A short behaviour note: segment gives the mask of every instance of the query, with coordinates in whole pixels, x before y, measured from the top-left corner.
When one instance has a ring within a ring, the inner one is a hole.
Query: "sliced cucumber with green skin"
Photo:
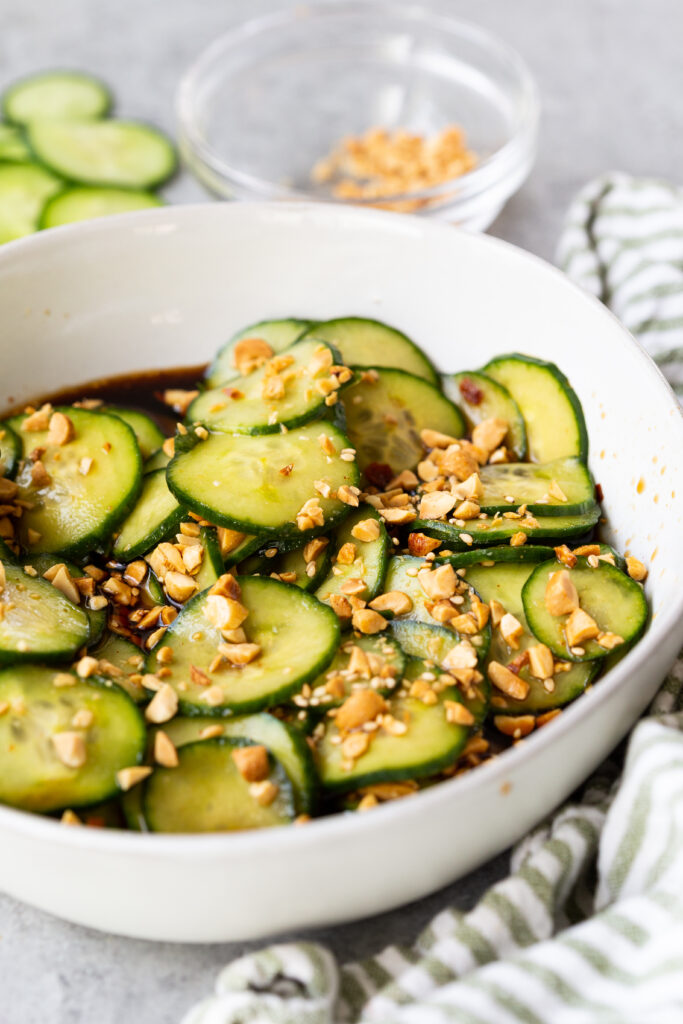
[[[106,85],[97,78],[77,71],[56,70],[35,74],[17,81],[6,90],[2,98],[2,114],[14,124],[24,125],[39,119],[66,118],[80,121],[103,118],[109,113],[112,103],[112,96]]]
[[[252,556],[261,546],[263,542],[263,535],[255,535],[243,534],[241,539],[237,545],[224,556],[224,564],[227,569],[235,566]]]
[[[534,570],[534,564],[528,561],[524,563],[498,562],[493,566],[471,565],[466,570],[465,578],[487,603],[496,599],[506,611],[519,621],[524,631],[518,642],[518,648],[512,648],[505,641],[499,629],[494,628],[486,666],[492,661],[506,665],[519,654],[538,643],[537,639],[530,630],[524,612],[522,592],[525,583]],[[518,677],[529,684],[529,693],[525,699],[519,700],[506,696],[496,689],[492,701],[495,711],[510,714],[535,714],[563,706],[580,695],[595,675],[595,669],[590,665],[573,665],[569,671],[557,673],[554,677],[552,692],[548,692],[542,681],[531,674],[528,664],[519,668]],[[561,568],[560,564],[555,562],[556,567]]]
[[[527,450],[526,428],[519,407],[505,387],[482,373],[470,371],[451,375],[442,375],[442,384],[445,395],[458,407],[465,418],[469,432],[479,423],[489,418],[498,418],[508,423],[509,430],[503,442],[519,461],[525,460]]]
[[[25,163],[31,161],[32,155],[30,150],[19,127],[13,125],[0,122],[0,161],[5,162],[12,162]]]
[[[169,459],[160,447],[165,439],[163,433],[153,419],[145,413],[139,410],[115,406],[106,406],[101,410],[117,416],[130,426],[136,437],[139,446],[142,459],[146,460],[144,470],[146,474],[151,468],[148,463],[152,455],[161,451],[165,461],[158,468],[165,467]]]
[[[136,704],[147,703],[148,695],[141,683],[129,677],[134,676],[139,676],[144,669],[145,658],[140,649],[134,644],[118,634],[108,632],[103,641],[90,651],[91,655],[101,661],[109,662],[116,671],[105,671],[100,665],[100,674],[108,677],[125,691]]]
[[[0,476],[11,479],[15,478],[19,460],[22,454],[22,444],[20,439],[7,422],[5,422],[0,425]]]
[[[40,577],[44,577],[45,572],[57,564],[64,564],[71,577],[78,578],[84,576],[83,569],[70,562],[66,562],[59,556],[44,553],[39,555],[30,557],[24,564],[30,566],[35,569]],[[107,609],[95,610],[89,608],[86,600],[82,606],[89,620],[90,630],[88,641],[89,646],[97,643],[102,636],[107,623]]]
[[[258,644],[261,650],[257,659],[239,669],[226,664],[211,674],[209,669],[217,654],[222,638],[219,630],[208,621],[204,614],[208,593],[200,593],[187,603],[164,636],[162,645],[172,647],[173,657],[166,680],[172,685],[186,683],[178,692],[182,714],[225,715],[232,711],[247,712],[260,710],[280,703],[322,672],[333,658],[339,643],[340,632],[337,618],[332,611],[313,597],[299,589],[266,577],[237,577],[242,589],[241,601],[250,612],[244,626],[249,642]],[[222,701],[209,705],[206,695],[210,688],[212,698],[215,688],[222,690]],[[153,650],[148,659],[149,671],[154,671],[158,664]],[[197,682],[197,669],[208,681]]]
[[[605,658],[611,652],[592,639],[580,642],[580,646],[569,647],[564,631],[569,615],[552,616],[545,605],[545,593],[550,577],[559,570],[566,569],[577,590],[580,608],[593,618],[602,632],[616,634],[628,646],[644,631],[648,616],[648,607],[642,587],[619,569],[602,560],[594,569],[589,565],[587,559],[579,557],[571,570],[555,561],[540,564],[529,577],[522,592],[524,609],[529,626],[539,641],[547,645],[555,655],[565,660],[581,662]]]
[[[20,564],[16,554],[2,538],[0,538],[0,561],[9,564]]]
[[[310,748],[301,732],[270,714],[261,713],[250,715],[233,717],[220,722],[224,737],[241,738],[256,744],[263,744],[283,767],[292,785],[297,813],[310,813],[314,806],[318,784],[317,774]],[[176,718],[161,726],[177,748],[203,739],[200,733],[208,727],[216,728],[216,720],[211,718]]]
[[[465,745],[470,732],[469,728],[447,722],[445,701],[462,702],[457,688],[451,687],[443,691],[435,705],[426,705],[419,699],[410,696],[392,698],[389,702],[389,709],[394,718],[407,724],[407,731],[399,736],[389,734],[381,728],[372,734],[368,751],[352,763],[346,763],[340,743],[331,743],[340,735],[332,720],[317,747],[316,756],[322,784],[328,790],[339,792],[352,790],[379,783],[418,778],[431,775],[453,765]]]
[[[200,422],[213,430],[242,434],[264,434],[280,432],[282,428],[293,429],[321,415],[327,408],[325,404],[326,395],[317,389],[316,383],[328,374],[322,371],[314,375],[310,368],[316,353],[322,349],[330,353],[331,364],[338,364],[338,354],[316,338],[308,338],[295,344],[274,357],[278,360],[291,359],[292,363],[282,371],[282,376],[295,375],[286,383],[283,397],[276,399],[263,398],[264,388],[272,377],[273,371],[270,360],[251,373],[232,381],[229,388],[218,387],[201,393],[191,404],[187,412],[187,423]],[[238,397],[231,397],[229,392],[238,392]]]
[[[10,424],[22,440],[24,463],[17,476],[21,497],[32,502],[34,507],[26,511],[20,522],[20,535],[23,546],[34,553],[46,551],[75,555],[83,554],[108,541],[111,534],[136,502],[141,482],[141,458],[133,430],[119,418],[105,413],[70,407],[59,407],[73,422],[75,438],[63,446],[47,445],[47,431],[28,431],[21,429],[26,416],[13,417]],[[36,488],[32,483],[29,453],[39,447],[46,449],[41,459],[50,478],[49,484]],[[29,529],[39,534],[39,540],[28,541]],[[84,459],[92,459],[86,474],[81,471]]]
[[[219,351],[205,375],[208,386],[214,388],[241,376],[234,362],[234,350],[239,341],[249,338],[256,338],[267,342],[275,355],[288,348],[313,324],[308,320],[291,318],[257,322],[238,331]]]
[[[420,532],[440,540],[451,550],[460,551],[476,547],[486,547],[493,544],[508,543],[513,535],[520,532],[526,534],[528,542],[534,543],[538,540],[547,545],[549,539],[558,544],[566,543],[573,538],[583,538],[590,534],[600,518],[599,506],[595,506],[592,510],[576,515],[533,516],[532,521],[527,517],[516,519],[494,518],[470,520],[461,528],[441,521],[416,519],[410,525],[412,531]],[[463,535],[472,541],[462,539]]]
[[[165,470],[160,469],[143,477],[142,489],[135,505],[121,526],[112,549],[113,556],[120,561],[129,562],[144,554],[176,532],[186,513],[167,486]]]
[[[406,654],[413,658],[428,662],[432,665],[439,667],[450,652],[460,641],[453,631],[439,625],[404,619],[396,619],[389,624],[394,636]],[[489,710],[491,686],[489,681],[485,676],[482,681],[472,686],[472,696],[466,697],[461,694],[462,701],[475,718],[475,725],[480,725],[484,720]]]
[[[460,552],[454,555],[438,557],[437,562],[449,562],[456,569],[473,565],[489,566],[501,563],[525,564],[529,563],[538,564],[555,556],[554,548],[540,545],[528,545],[514,548],[508,545],[502,545],[490,548],[482,548]]]
[[[581,403],[566,377],[555,364],[521,354],[498,356],[483,367],[484,373],[506,387],[519,407],[526,425],[529,458],[535,462],[548,462],[558,458],[574,456],[586,461],[588,453],[588,437]]]
[[[341,451],[349,446],[349,440],[329,423],[310,423],[289,432],[252,437],[215,433],[202,441],[191,430],[187,435],[176,439],[176,454],[167,469],[168,485],[180,503],[211,522],[251,534],[274,534],[307,538],[322,530],[327,531],[349,513],[349,507],[336,497],[323,498],[316,490],[315,481],[326,481],[335,494],[342,485],[356,485],[360,482],[356,462],[346,462],[340,458]],[[324,517],[324,526],[300,531],[295,517],[310,498],[318,498]],[[325,455],[319,439],[324,433],[336,448],[336,456]],[[291,465],[293,469],[285,476],[279,470]]]
[[[59,662],[73,657],[90,639],[90,624],[86,612],[40,576],[32,577],[19,566],[4,563],[5,583],[2,591],[3,613],[0,623],[0,664],[27,661]]]
[[[0,244],[14,240],[31,234],[37,230],[41,212],[46,201],[63,187],[63,181],[46,168],[30,163],[17,163],[0,164]]]
[[[346,364],[362,367],[383,367],[398,368],[422,378],[435,385],[439,383],[438,374],[429,360],[413,341],[400,331],[377,320],[357,317],[344,317],[316,324],[309,329],[309,333],[336,346]]]
[[[249,783],[242,777],[232,756],[235,750],[246,745],[244,740],[221,738],[186,744],[178,752],[178,766],[173,768],[156,768],[145,784],[143,795],[143,814],[150,830],[171,833],[223,832],[270,827],[289,824],[296,816],[291,785],[282,766],[271,758],[268,780],[277,787],[277,794],[270,804],[263,806],[252,792]]]
[[[140,762],[144,752],[146,733],[144,720],[133,702],[119,687],[93,677],[83,681],[74,676],[74,685],[55,687],[55,671],[41,666],[14,666],[0,672],[0,702],[10,707],[0,718],[0,801],[28,811],[45,812],[88,805],[108,799],[117,793],[116,772]],[[79,732],[85,742],[85,761],[81,767],[67,767],[58,757],[53,740],[60,732]],[[73,726],[74,715],[84,709],[93,715],[92,724],[86,728]]]
[[[162,133],[148,125],[129,121],[74,121],[66,119],[32,121],[27,127],[28,142],[37,159],[49,169],[71,182],[98,187],[149,189],[159,186],[174,174],[178,163],[174,147]]]
[[[310,592],[316,590],[327,576],[331,566],[332,556],[329,544],[313,562],[306,563],[302,549],[285,552],[272,559],[264,560],[263,568],[255,571],[281,574],[296,573],[296,579],[284,581]],[[313,566],[312,575],[308,574],[308,564]]]
[[[148,609],[154,606],[165,604],[167,600],[163,587],[161,583],[150,567],[147,572],[147,575],[140,586],[140,602],[142,606]]]
[[[363,600],[370,601],[381,591],[389,562],[391,543],[382,519],[372,506],[363,504],[353,511],[346,521],[335,532],[332,543],[334,549],[332,569],[316,592],[316,598],[329,605],[332,595],[342,595],[342,585],[350,579],[361,579],[365,584],[365,590],[362,595]],[[363,541],[353,536],[353,529],[363,520],[375,520],[380,528],[377,540]],[[337,556],[340,550],[346,544],[354,544],[356,558],[350,565],[337,562]]]
[[[390,562],[384,586],[385,591],[398,591],[410,596],[412,603],[411,610],[398,618],[402,620],[411,620],[433,625],[437,624],[428,611],[428,605],[433,605],[418,579],[419,569],[432,567],[422,558],[407,555],[393,557]],[[467,635],[467,639],[475,646],[480,657],[485,657],[491,638],[491,629],[488,623],[477,634]],[[458,614],[465,614],[470,611],[472,604],[470,595],[466,593],[461,595],[463,601],[458,607]],[[465,635],[459,633],[449,625],[444,627],[458,638],[463,639]]]
[[[158,448],[144,461],[143,472],[145,474],[167,467],[171,457],[164,452],[162,448]]]
[[[586,464],[576,457],[566,457],[547,463],[513,463],[482,466],[479,472],[483,490],[480,503],[481,510],[490,514],[513,510],[522,505],[532,514],[569,516],[589,511],[595,505],[595,485]],[[560,491],[566,500],[558,496]]]
[[[307,704],[312,710],[339,706],[350,696],[356,687],[369,685],[383,696],[388,696],[396,689],[405,668],[405,655],[397,641],[385,633],[373,636],[356,635],[343,641],[329,666],[310,686],[312,695]],[[349,665],[355,647],[359,647],[368,659],[368,673],[349,672]],[[332,684],[340,684],[344,694],[338,693]]]
[[[47,229],[87,220],[128,212],[158,207],[164,204],[161,198],[150,192],[130,189],[100,188],[84,186],[76,186],[65,190],[48,200],[42,212],[39,223],[40,229]]]
[[[465,423],[460,411],[433,385],[421,378],[398,369],[373,368],[365,371],[358,382],[353,384],[344,394],[348,436],[357,453],[357,461],[362,471],[372,464],[389,465],[395,475],[406,469],[413,469],[424,456],[424,446],[420,436],[421,430],[428,428],[456,438],[462,437],[465,432]]]
[[[200,592],[212,586],[224,571],[224,565],[220,550],[216,527],[200,527],[200,541],[204,552],[200,568],[195,579]]]

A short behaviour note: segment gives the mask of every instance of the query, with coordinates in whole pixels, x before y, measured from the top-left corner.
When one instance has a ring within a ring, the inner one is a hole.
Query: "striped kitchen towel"
[[[368,961],[338,967],[326,949],[310,942],[275,945],[230,964],[219,977],[214,994],[188,1013],[183,1024],[606,1024],[681,1024],[683,1020],[683,654],[668,676],[649,713],[633,730],[620,779],[614,765],[605,765],[586,786],[578,802],[569,804],[517,846],[511,858],[511,875],[492,887],[469,913],[446,909],[437,915],[411,948],[390,946]],[[590,184],[571,205],[559,250],[559,262],[571,277],[603,300],[643,343],[683,397],[683,190],[655,181],[639,181],[615,173]]]

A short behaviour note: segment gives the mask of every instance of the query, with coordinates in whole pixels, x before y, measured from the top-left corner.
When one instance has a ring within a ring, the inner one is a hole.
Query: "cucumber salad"
[[[79,402],[38,402],[0,424],[0,802],[73,824],[161,832],[216,832],[298,823],[335,812],[362,812],[472,769],[551,722],[634,644],[646,626],[645,566],[597,539],[601,494],[587,466],[588,439],[580,402],[558,366],[527,355],[501,355],[479,370],[440,375],[420,349],[399,330],[376,321],[349,317],[323,322],[294,319],[261,321],[240,331],[221,349],[197,386],[149,389],[147,410],[86,392]],[[172,419],[152,415],[156,402]]]

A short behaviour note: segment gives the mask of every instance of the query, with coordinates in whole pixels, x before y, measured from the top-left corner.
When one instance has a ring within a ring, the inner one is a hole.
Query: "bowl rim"
[[[475,23],[430,10],[415,4],[395,6],[385,0],[329,0],[324,4],[308,4],[248,19],[217,38],[205,48],[183,74],[176,93],[176,115],[180,128],[181,150],[187,155],[188,148],[215,176],[263,198],[333,203],[338,205],[376,208],[378,203],[447,198],[453,203],[467,202],[516,172],[518,168],[533,159],[541,107],[539,89],[529,67],[517,50],[504,40]],[[227,50],[243,46],[249,39],[293,25],[306,19],[328,20],[353,13],[360,15],[384,15],[403,19],[410,24],[424,24],[477,43],[508,63],[517,76],[520,89],[517,124],[510,138],[466,173],[430,187],[368,198],[361,197],[345,198],[332,195],[318,196],[314,191],[287,185],[241,170],[226,161],[203,137],[199,130],[195,94],[207,69]],[[451,192],[457,184],[457,195]]]
[[[6,829],[25,838],[56,842],[65,848],[104,853],[135,854],[145,858],[209,860],[256,855],[279,849],[304,850],[339,836],[362,842],[393,820],[408,825],[414,816],[421,817],[456,800],[458,795],[480,784],[503,784],[513,771],[591,715],[596,703],[607,702],[631,674],[645,669],[649,657],[664,636],[677,635],[679,648],[683,643],[683,590],[677,599],[651,619],[643,637],[610,672],[610,676],[568,705],[550,728],[544,728],[475,769],[417,793],[408,799],[389,802],[374,809],[372,814],[348,815],[341,813],[311,820],[303,827],[209,834],[164,834],[65,826],[58,820],[0,804],[0,832]],[[675,422],[683,443],[683,410],[660,369],[641,345],[606,306],[547,261],[493,235],[474,234],[441,222],[382,210],[344,209],[329,203],[252,203],[200,203],[163,207],[70,224],[10,242],[0,248],[0,277],[19,258],[36,250],[60,252],[64,242],[78,243],[89,236],[135,233],[167,233],[171,228],[169,218],[189,227],[198,218],[214,223],[217,217],[251,217],[259,225],[280,221],[284,213],[292,224],[298,216],[341,231],[350,218],[364,223],[411,228],[416,235],[457,234],[467,245],[500,250],[534,268],[534,272],[551,275],[574,294],[577,300],[592,307],[597,316],[610,319],[641,361],[643,374],[654,374],[661,393],[662,407],[677,414]]]

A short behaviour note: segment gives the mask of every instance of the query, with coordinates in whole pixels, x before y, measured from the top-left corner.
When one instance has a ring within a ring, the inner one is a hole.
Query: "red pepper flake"
[[[369,464],[365,470],[365,475],[369,483],[383,490],[387,488],[394,475],[392,468],[387,464],[373,462]]]
[[[482,401],[484,397],[483,391],[469,378],[465,377],[459,384],[459,389],[465,401],[472,405],[479,405]]]
[[[603,491],[602,487],[600,483],[596,483],[595,488],[595,497],[597,502],[602,502],[604,497]]]

